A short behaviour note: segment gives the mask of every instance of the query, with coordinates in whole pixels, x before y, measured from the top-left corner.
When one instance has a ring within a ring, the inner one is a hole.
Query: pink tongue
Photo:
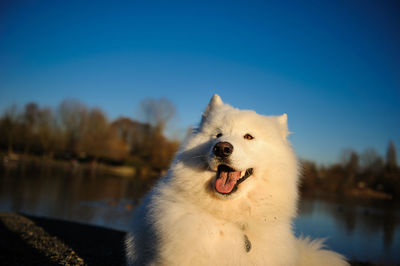
[[[215,186],[216,190],[220,193],[225,193],[223,194],[229,193],[232,191],[236,183],[240,178],[241,171],[235,171],[231,172],[221,171],[218,176],[216,180]]]

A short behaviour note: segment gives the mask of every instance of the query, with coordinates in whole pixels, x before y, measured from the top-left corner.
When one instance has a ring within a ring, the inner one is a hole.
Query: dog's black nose
[[[216,144],[213,149],[213,152],[215,156],[223,158],[227,157],[232,154],[233,150],[233,146],[228,142],[220,142]]]

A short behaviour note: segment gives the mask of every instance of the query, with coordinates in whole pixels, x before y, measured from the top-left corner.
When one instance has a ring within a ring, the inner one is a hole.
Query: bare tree
[[[107,149],[109,138],[109,128],[107,119],[103,112],[99,109],[93,109],[88,112],[84,129],[82,136],[80,140],[80,151],[90,155],[96,158],[102,157],[107,155]]]
[[[316,165],[314,162],[305,160],[300,160],[302,172],[301,188],[302,192],[307,191],[307,190],[312,191],[316,187],[318,180],[318,170]]]
[[[59,136],[60,132],[58,130],[52,110],[53,109],[46,108],[39,110],[37,121],[37,133],[39,141],[43,155],[47,155],[52,156],[56,148],[56,140]]]
[[[154,99],[149,98],[141,101],[139,109],[139,116],[144,122],[149,124],[158,130],[162,133],[166,127],[167,123],[173,118],[176,113],[176,109],[172,102],[166,98]]]
[[[8,153],[12,153],[13,152],[13,148],[15,144],[15,140],[16,132],[18,124],[18,110],[17,106],[14,104],[5,110],[3,117],[1,121],[1,134],[4,135],[5,141],[6,139],[7,145]]]
[[[340,157],[341,159],[341,164],[344,171],[344,179],[339,188],[342,192],[355,185],[356,181],[356,177],[359,172],[359,157],[356,151],[355,151],[351,149],[347,149],[342,152]]]
[[[64,133],[65,141],[65,149],[67,152],[71,152],[78,155],[80,149],[79,145],[82,134],[84,131],[85,124],[87,120],[87,109],[85,105],[80,102],[76,100],[65,100],[58,106],[58,120],[61,128]]]
[[[395,146],[393,142],[394,141],[390,141],[387,149],[386,158],[386,162],[387,166],[391,169],[396,169],[397,167],[397,154]]]
[[[361,153],[360,158],[361,165],[363,169],[368,169],[372,167],[377,160],[378,160],[379,156],[375,149],[371,148],[368,148]]]
[[[31,146],[36,142],[37,130],[37,122],[39,111],[39,106],[35,103],[29,103],[25,105],[25,108],[22,119],[23,119],[22,123],[23,127],[24,149],[24,153],[29,153],[30,151]]]

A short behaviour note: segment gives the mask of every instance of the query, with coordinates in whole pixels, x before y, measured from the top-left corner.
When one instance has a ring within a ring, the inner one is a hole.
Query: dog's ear
[[[202,125],[206,119],[215,108],[219,106],[223,105],[223,101],[222,100],[218,94],[214,94],[204,112],[203,112],[201,121],[200,125]]]
[[[280,128],[281,135],[286,139],[287,137],[290,133],[288,130],[287,118],[287,114],[285,113],[277,117]]]

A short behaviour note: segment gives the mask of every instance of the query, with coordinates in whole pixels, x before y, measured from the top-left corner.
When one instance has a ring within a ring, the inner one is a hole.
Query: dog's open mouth
[[[215,189],[218,193],[223,194],[229,194],[236,191],[239,184],[248,178],[253,172],[253,168],[250,168],[245,171],[237,171],[234,169],[226,165],[222,164],[218,166],[217,175],[217,177],[215,183]]]

